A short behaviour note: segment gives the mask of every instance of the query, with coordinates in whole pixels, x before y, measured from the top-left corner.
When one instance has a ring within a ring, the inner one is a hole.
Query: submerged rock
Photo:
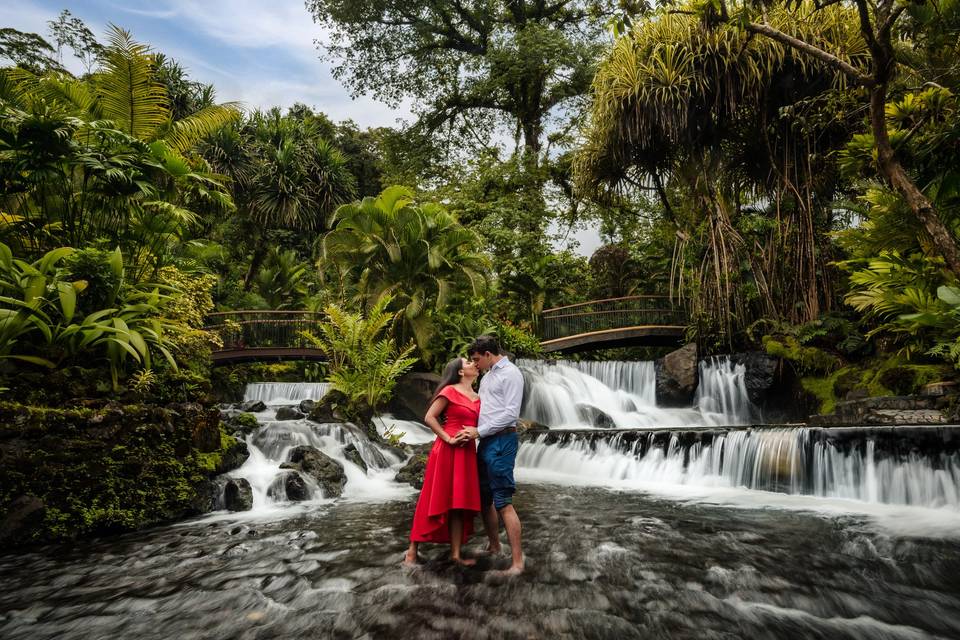
[[[231,511],[246,511],[252,509],[253,503],[252,489],[250,484],[245,478],[230,478],[224,488],[224,503],[226,508]]]
[[[346,479],[342,465],[314,447],[305,445],[293,448],[290,453],[288,463],[282,467],[295,469],[308,475],[316,481],[323,491],[323,497],[329,498],[341,496]]]
[[[349,460],[361,468],[365,473],[368,471],[368,467],[366,463],[363,459],[359,451],[353,443],[350,443],[344,449],[344,456]]]

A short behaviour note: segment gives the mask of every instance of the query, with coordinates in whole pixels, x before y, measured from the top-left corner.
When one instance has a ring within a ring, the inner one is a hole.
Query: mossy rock
[[[0,489],[0,528],[4,544],[68,540],[87,535],[126,531],[202,513],[212,508],[209,489],[211,476],[242,463],[246,456],[245,445],[218,429],[219,446],[208,452],[198,451],[194,441],[197,431],[211,419],[210,412],[219,420],[217,411],[184,405],[167,406],[110,404],[99,408],[66,408],[32,407],[14,403],[0,403],[0,464],[4,474]],[[19,518],[23,524],[14,527],[19,512],[16,505],[35,504],[33,497],[42,504],[43,519],[36,518],[37,509],[31,510],[31,518]]]

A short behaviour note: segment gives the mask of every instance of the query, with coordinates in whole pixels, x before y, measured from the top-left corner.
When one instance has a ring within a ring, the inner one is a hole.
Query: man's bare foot
[[[416,566],[418,558],[416,552],[412,552],[409,550],[404,553],[403,565],[408,566]]]
[[[453,557],[450,559],[462,566],[473,566],[476,564],[476,560],[472,558]]]

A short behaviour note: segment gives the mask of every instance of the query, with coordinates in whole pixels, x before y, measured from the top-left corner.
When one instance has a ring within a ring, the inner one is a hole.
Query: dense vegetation
[[[45,371],[85,370],[84,384],[49,392],[49,397],[115,395],[183,400],[209,397],[209,350],[218,338],[201,331],[210,310],[282,309],[324,312],[328,320],[317,340],[347,322],[381,324],[388,341],[371,371],[397,362],[432,370],[479,332],[495,332],[519,355],[537,354],[536,323],[542,309],[595,298],[668,293],[690,313],[690,334],[707,352],[758,347],[790,360],[824,402],[858,387],[876,393],[908,391],[860,374],[873,368],[924,367],[915,384],[949,376],[960,363],[957,114],[959,4],[952,0],[904,4],[855,0],[822,6],[809,3],[674,2],[655,9],[628,2],[422,2],[310,0],[307,10],[336,36],[323,52],[350,91],[413,101],[416,120],[405,128],[362,129],[352,122],[332,122],[318,105],[250,111],[217,102],[214,88],[193,81],[175,59],[112,27],[103,41],[65,11],[46,37],[3,28],[0,36],[0,269],[0,370],[11,393],[42,403],[27,381]],[[599,225],[605,244],[588,259],[558,242],[579,225]],[[307,370],[305,376],[336,374],[346,396],[373,400],[350,372]],[[86,73],[71,76],[53,53],[71,49],[82,62]]]

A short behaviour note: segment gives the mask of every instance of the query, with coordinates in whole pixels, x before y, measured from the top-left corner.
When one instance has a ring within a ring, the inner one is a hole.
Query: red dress
[[[480,499],[475,442],[471,440],[461,446],[448,445],[438,437],[435,441],[427,460],[423,485],[414,516],[410,539],[416,542],[450,543],[447,519],[448,512],[452,509],[464,509],[463,542],[473,533],[473,516],[480,511]],[[476,427],[480,408],[480,399],[471,400],[451,385],[442,389],[439,395],[447,399],[448,403],[444,411],[444,431],[452,437],[465,426]]]

